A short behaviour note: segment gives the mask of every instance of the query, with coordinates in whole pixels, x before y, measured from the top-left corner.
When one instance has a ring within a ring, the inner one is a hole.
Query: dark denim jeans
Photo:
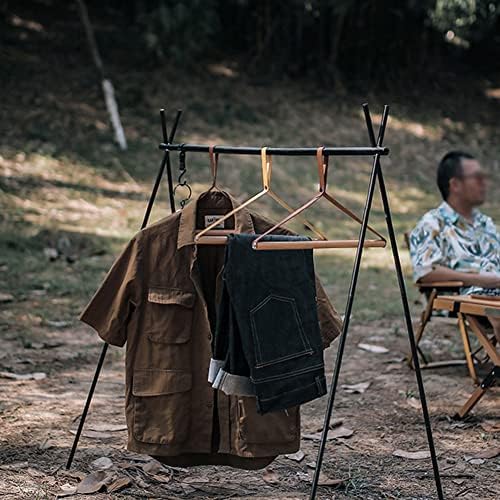
[[[222,297],[219,306],[216,330],[212,345],[213,353],[208,380],[227,394],[255,395],[257,400],[257,411],[261,414],[298,405],[324,395],[326,390],[322,344],[317,313],[314,266],[312,250],[253,250],[251,244],[256,235],[236,234],[229,236],[225,258]],[[275,241],[308,239],[304,237],[271,235],[265,239]]]

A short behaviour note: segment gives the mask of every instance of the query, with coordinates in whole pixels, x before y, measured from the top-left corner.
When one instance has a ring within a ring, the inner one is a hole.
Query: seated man
[[[478,162],[472,155],[453,150],[445,155],[438,166],[437,183],[444,201],[435,209],[431,210],[424,215],[410,235],[410,250],[415,280],[421,282],[458,280],[464,283],[461,294],[480,294],[500,296],[500,234],[491,218],[483,214],[476,208],[484,202],[486,194],[486,177]],[[500,317],[489,317],[497,340],[500,342]]]

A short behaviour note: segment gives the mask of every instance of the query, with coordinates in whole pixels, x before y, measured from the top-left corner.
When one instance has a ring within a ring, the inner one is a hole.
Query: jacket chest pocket
[[[195,293],[175,288],[161,287],[149,287],[148,294],[145,310],[145,332],[148,338],[154,342],[170,344],[179,344],[187,342],[191,336],[191,330],[193,319],[193,309],[195,301]]]

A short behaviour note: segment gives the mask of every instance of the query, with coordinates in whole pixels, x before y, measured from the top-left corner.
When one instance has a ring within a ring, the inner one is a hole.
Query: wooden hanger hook
[[[320,188],[320,192],[325,192],[327,185],[328,163],[329,159],[327,158],[329,157],[324,155],[324,148],[326,147],[322,146],[317,148],[317,154],[316,152],[318,166],[319,184]]]
[[[263,187],[266,191],[270,189],[272,170],[272,156],[267,154],[267,147],[263,147],[261,150],[262,174],[262,179]]]

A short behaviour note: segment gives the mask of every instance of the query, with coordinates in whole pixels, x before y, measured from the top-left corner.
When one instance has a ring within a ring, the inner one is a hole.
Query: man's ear
[[[456,192],[459,188],[461,184],[461,183],[460,179],[456,177],[452,177],[449,181],[449,189],[450,193],[452,192]]]

